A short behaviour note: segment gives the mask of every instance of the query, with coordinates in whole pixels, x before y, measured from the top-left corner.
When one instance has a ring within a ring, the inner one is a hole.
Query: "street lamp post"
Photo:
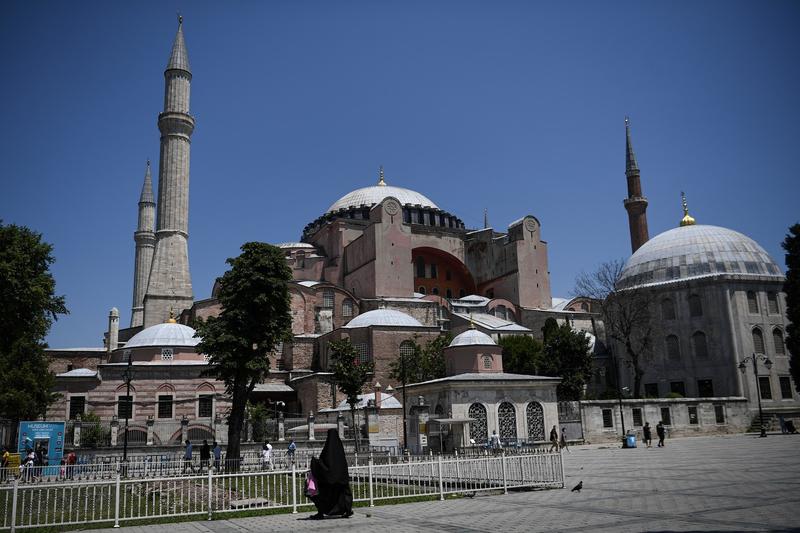
[[[407,414],[406,391],[406,368],[405,361],[406,355],[401,349],[401,369],[402,387],[403,385],[402,394],[403,416],[403,437],[404,449],[408,449],[407,432]]]
[[[748,362],[752,362],[754,376],[755,378],[759,413],[760,429],[760,437],[763,438],[767,437],[766,430],[764,423],[763,413],[761,401],[761,395],[757,364],[758,360],[764,361],[763,362],[768,371],[771,370],[773,363],[766,355],[754,353],[745,358],[739,363],[738,367],[741,373],[745,374]]]
[[[133,377],[132,360],[132,353],[128,352],[128,359],[126,368],[123,374],[123,378],[126,384],[126,399],[125,422],[123,450],[123,465],[127,464],[128,433],[129,419],[132,412],[132,403],[130,395],[131,382]]]

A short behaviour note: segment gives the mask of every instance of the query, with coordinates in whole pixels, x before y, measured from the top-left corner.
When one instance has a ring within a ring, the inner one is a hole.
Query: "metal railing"
[[[214,473],[213,468],[197,475],[137,479],[125,478],[118,473],[111,479],[60,482],[47,484],[15,482],[0,486],[0,530],[16,530],[103,522],[118,525],[122,522],[192,515],[205,517],[251,509],[286,509],[295,512],[312,504],[304,495],[305,468],[293,463],[289,468],[264,471],[229,473]],[[501,454],[469,457],[459,456],[388,456],[383,464],[377,464],[373,457],[349,469],[354,501],[373,505],[376,500],[398,500],[422,496],[443,498],[448,494],[493,491],[527,487],[564,487],[563,462],[561,453],[522,453],[511,455]]]

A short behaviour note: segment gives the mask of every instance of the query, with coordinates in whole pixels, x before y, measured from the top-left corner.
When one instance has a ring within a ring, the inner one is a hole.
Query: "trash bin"
[[[636,448],[636,438],[635,434],[630,433],[626,435],[624,442],[624,447],[627,448]]]

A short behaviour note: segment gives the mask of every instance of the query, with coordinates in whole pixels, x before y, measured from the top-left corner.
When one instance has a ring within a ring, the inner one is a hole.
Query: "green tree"
[[[51,392],[54,382],[54,375],[49,371],[44,340],[53,322],[59,315],[68,313],[63,296],[55,296],[55,281],[50,271],[50,265],[54,262],[51,245],[42,241],[42,235],[22,226],[4,225],[0,219],[0,369],[0,416],[12,420],[16,429],[19,420],[34,419],[45,414],[47,407],[58,397]]]
[[[615,350],[613,355],[632,371],[634,388],[633,393],[635,398],[641,398],[642,379],[645,373],[647,359],[651,354],[652,346],[657,326],[651,318],[651,307],[653,303],[653,295],[646,289],[631,289],[618,286],[624,265],[624,261],[619,260],[601,264],[595,272],[581,274],[576,281],[575,294],[582,296],[592,298],[600,302],[600,309],[603,317],[606,333],[623,350]]]
[[[329,343],[330,353],[330,370],[333,374],[333,379],[337,387],[345,395],[351,411],[352,425],[356,442],[356,451],[359,451],[358,437],[359,433],[355,418],[357,405],[359,401],[358,397],[374,369],[374,361],[361,361],[358,353],[349,339],[342,339]]]
[[[530,336],[524,335],[512,335],[500,337],[499,344],[502,348],[503,366],[504,372],[528,375],[536,375],[541,373],[542,369],[543,346],[540,341]]]
[[[790,354],[790,372],[794,382],[796,390],[800,393],[800,224],[794,224],[789,230],[782,245],[786,252],[785,259],[787,269],[784,290],[786,297],[787,308],[786,315],[788,320],[786,344]]]
[[[226,259],[231,268],[218,280],[218,299],[222,306],[219,316],[196,322],[197,336],[202,338],[197,350],[209,355],[209,366],[205,373],[224,382],[232,402],[228,420],[228,456],[234,458],[230,466],[237,468],[240,455],[240,439],[248,400],[255,385],[263,381],[269,373],[268,355],[278,343],[288,339],[291,331],[290,302],[287,283],[291,280],[291,273],[281,249],[264,243],[248,242],[241,246],[242,253],[238,257]]]
[[[584,387],[590,378],[593,370],[593,359],[590,350],[590,338],[583,332],[573,330],[569,324],[565,323],[555,329],[550,329],[544,342],[544,361],[542,371],[544,375],[561,377],[562,381],[558,387],[557,392],[559,400],[579,400],[582,396]]]
[[[92,412],[88,412],[82,416],[81,438],[80,441],[82,447],[89,448],[95,448],[109,445],[111,429],[110,427],[103,427],[102,423],[98,415]]]
[[[448,347],[453,338],[450,334],[445,333],[427,341],[423,347],[417,342],[419,338],[416,334],[411,341],[407,341],[412,343],[413,351],[408,354],[400,353],[397,359],[390,363],[390,378],[403,382],[403,371],[405,365],[405,383],[416,383],[445,377],[445,364],[443,350]]]

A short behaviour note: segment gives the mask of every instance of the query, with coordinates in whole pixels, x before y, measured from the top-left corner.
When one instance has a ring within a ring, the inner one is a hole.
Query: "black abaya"
[[[337,431],[329,428],[326,441],[319,458],[311,459],[311,471],[316,481],[317,495],[311,498],[315,505],[320,515],[339,515],[350,516],[352,512],[352,493],[350,488],[348,468],[343,446]]]

